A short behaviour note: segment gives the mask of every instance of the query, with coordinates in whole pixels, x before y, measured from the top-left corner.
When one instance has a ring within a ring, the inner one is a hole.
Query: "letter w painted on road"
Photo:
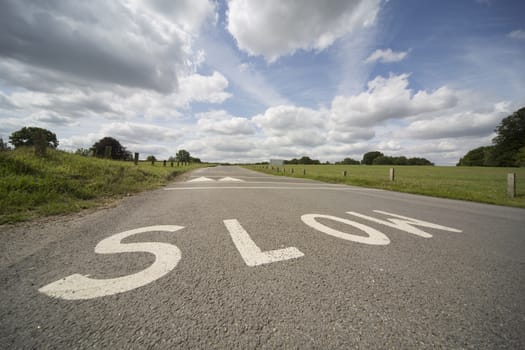
[[[414,226],[430,228],[444,231],[460,233],[463,231],[457,229],[428,222],[391,213],[378,210],[374,210],[374,212],[385,215],[392,218],[387,218],[388,221],[381,220],[379,219],[354,212],[346,212],[348,214],[364,219],[390,227],[404,231],[422,237],[431,239],[432,235]]]
[[[302,257],[304,255],[301,251],[294,247],[290,247],[282,249],[274,250],[263,252],[255,243],[241,225],[238,220],[234,219],[229,220],[223,220],[223,221],[231,236],[234,243],[245,263],[249,266],[255,266]]]

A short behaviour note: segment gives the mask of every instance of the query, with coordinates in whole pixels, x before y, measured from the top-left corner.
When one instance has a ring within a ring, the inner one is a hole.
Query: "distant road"
[[[65,217],[12,226],[0,226],[0,348],[302,348],[419,348],[525,349],[525,210],[487,205],[266,175],[234,166],[198,169],[185,178],[164,188],[124,199],[112,208]]]

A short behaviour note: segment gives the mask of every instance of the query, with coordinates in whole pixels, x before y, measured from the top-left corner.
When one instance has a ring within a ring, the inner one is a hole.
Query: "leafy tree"
[[[382,155],[375,158],[374,159],[372,164],[375,165],[394,165],[394,161],[393,157],[385,156]]]
[[[156,157],[153,155],[149,155],[146,159],[148,162],[155,161],[157,161]]]
[[[0,151],[6,151],[10,150],[10,148],[8,144],[4,142],[2,138],[0,138]]]
[[[365,153],[361,162],[363,164],[368,165],[372,165],[374,161],[377,157],[384,156],[384,154],[378,151],[371,151],[373,152],[369,152]]]
[[[492,141],[494,145],[493,155],[496,162],[499,166],[516,166],[518,165],[515,158],[520,151],[521,148],[525,146],[525,107],[524,107],[502,120],[495,130],[498,134]]]
[[[104,137],[94,144],[93,145],[90,150],[92,151],[96,157],[106,157],[106,147],[111,147],[111,150],[109,156],[111,159],[118,160],[126,160],[131,158],[131,153],[127,151],[125,147],[121,145],[119,141],[114,138],[110,137]]]
[[[514,158],[515,160],[515,165],[521,167],[525,167],[525,146],[524,146],[517,152]]]
[[[55,134],[50,131],[46,129],[35,127],[24,127],[17,131],[13,132],[9,138],[11,144],[16,148],[23,146],[33,146],[43,141],[44,144],[49,147],[56,148],[59,143]]]
[[[190,153],[186,150],[182,149],[184,150],[179,150],[176,155],[176,160],[180,162],[190,162],[191,158],[191,157]]]
[[[463,157],[459,161],[458,166],[486,166],[489,161],[493,147],[491,146],[483,146],[475,149],[471,150]]]
[[[299,159],[294,158],[294,159],[290,160],[286,160],[285,159],[284,164],[320,164],[322,163],[318,160],[311,159],[311,158],[307,156],[304,156]]]
[[[193,163],[202,163],[201,159],[198,158],[190,157],[190,162]]]
[[[407,165],[415,165],[428,166],[432,166],[435,164],[424,158],[421,158],[415,157],[413,158],[409,158],[407,161]]]
[[[359,165],[360,163],[360,161],[347,157],[348,158],[344,158],[342,162],[341,163],[341,164],[350,165]]]

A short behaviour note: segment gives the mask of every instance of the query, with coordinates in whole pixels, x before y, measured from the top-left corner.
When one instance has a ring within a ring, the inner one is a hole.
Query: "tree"
[[[471,150],[463,157],[459,161],[458,166],[486,166],[489,160],[490,155],[492,151],[493,146],[484,146]]]
[[[4,142],[2,138],[0,138],[0,151],[6,151],[10,150],[10,148],[8,144]]]
[[[347,157],[348,158],[344,158],[342,162],[341,163],[341,164],[352,165],[359,165],[360,163],[360,161]]]
[[[176,155],[176,160],[179,162],[190,162],[191,158],[191,156],[189,152],[183,149],[184,150],[179,150]]]
[[[382,155],[375,158],[374,159],[372,164],[375,165],[392,165],[394,164],[394,160],[393,157],[385,156]]]
[[[150,155],[145,159],[149,162],[153,162],[152,161],[154,162],[157,161],[156,157],[152,155]]]
[[[525,107],[524,107],[502,120],[495,130],[498,135],[492,140],[494,147],[493,152],[493,156],[496,162],[500,166],[518,166],[515,157],[519,153],[521,148],[525,146]]]
[[[470,151],[458,161],[458,166],[522,166],[523,162],[523,150],[525,146],[525,106],[509,116],[502,120],[495,130],[497,136],[492,140],[493,146],[489,146],[479,147]]]
[[[104,137],[94,144],[91,149],[96,157],[107,157],[116,160],[125,160],[131,158],[131,153],[127,151],[125,147],[121,145],[119,141],[111,137]],[[110,154],[106,154],[107,151]]]
[[[41,144],[42,142],[48,147],[56,148],[59,143],[55,134],[50,131],[46,129],[35,127],[24,127],[17,131],[13,132],[9,138],[11,144],[16,148],[23,146],[33,146],[37,144],[37,143]]]
[[[374,161],[375,158],[382,156],[384,156],[384,154],[378,151],[371,151],[373,152],[369,152],[365,153],[361,162],[363,164],[368,165],[372,165]]]

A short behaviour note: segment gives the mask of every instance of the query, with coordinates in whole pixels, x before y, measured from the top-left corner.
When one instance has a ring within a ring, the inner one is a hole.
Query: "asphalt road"
[[[266,175],[235,167],[202,168],[162,189],[126,198],[111,208],[13,226],[0,226],[0,348],[269,348],[364,348],[430,348],[525,349],[525,210],[419,196]]]

